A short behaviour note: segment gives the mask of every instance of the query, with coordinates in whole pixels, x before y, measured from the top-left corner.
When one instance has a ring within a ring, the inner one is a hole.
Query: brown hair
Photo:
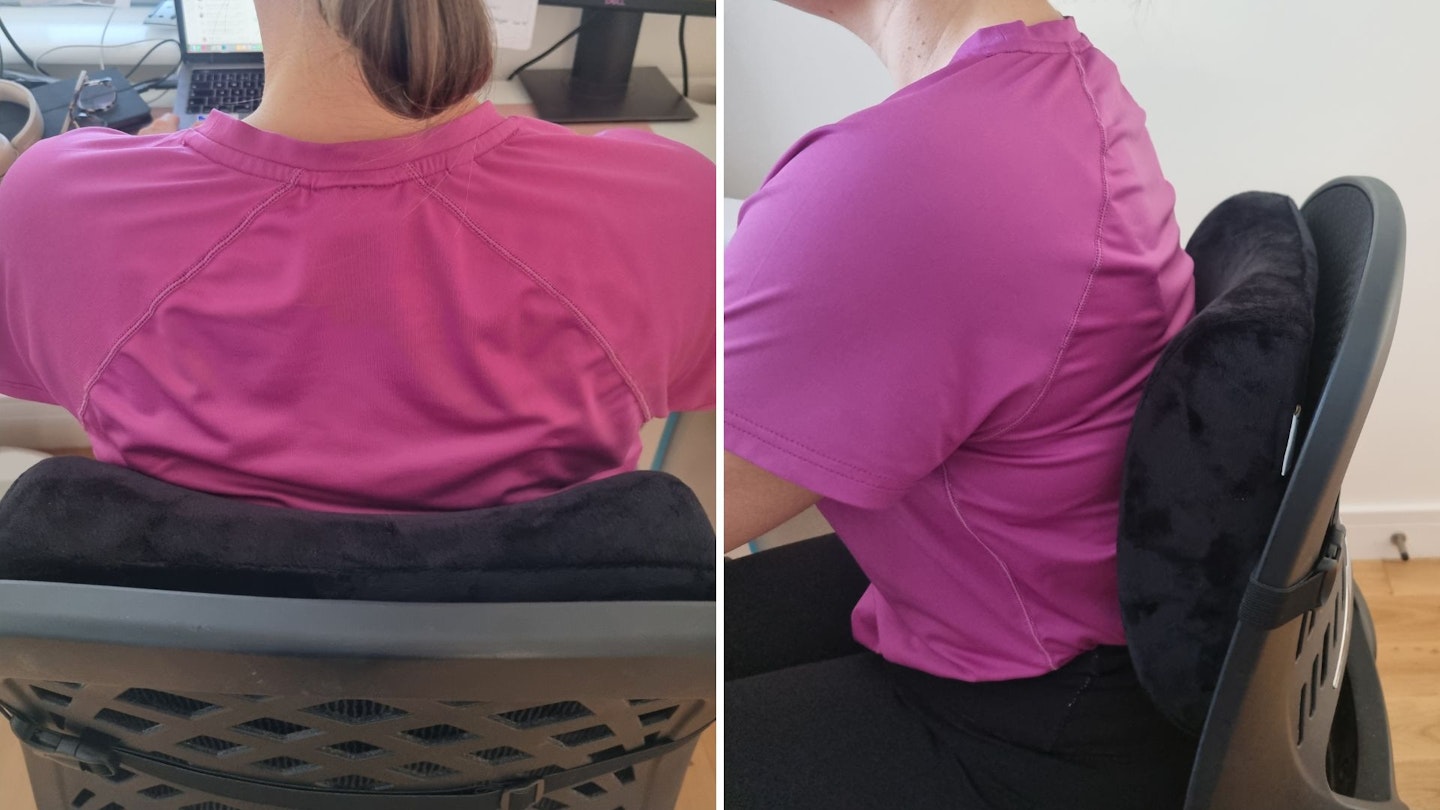
[[[357,51],[363,77],[375,98],[388,110],[404,118],[418,120],[433,117],[480,91],[491,79],[494,57],[493,32],[484,0],[318,0],[323,18]]]

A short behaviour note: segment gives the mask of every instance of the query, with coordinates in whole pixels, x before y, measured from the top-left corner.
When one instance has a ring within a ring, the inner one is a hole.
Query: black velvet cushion
[[[693,492],[673,476],[656,472],[628,472],[526,503],[472,511],[403,515],[330,514],[252,504],[180,488],[126,469],[81,458],[47,459],[25,473],[0,502],[0,579],[53,581],[261,596],[423,602],[502,602],[715,599],[715,534]]]
[[[1186,248],[1195,261],[1197,314],[1166,347],[1148,381],[1134,420],[1125,463],[1118,551],[1119,592],[1126,635],[1140,680],[1163,713],[1187,731],[1200,733],[1235,626],[1239,600],[1268,538],[1287,481],[1281,473],[1294,413],[1304,398],[1312,337],[1317,268],[1314,245],[1297,208],[1288,197],[1254,192],[1236,196],[1219,205],[1200,225]]]

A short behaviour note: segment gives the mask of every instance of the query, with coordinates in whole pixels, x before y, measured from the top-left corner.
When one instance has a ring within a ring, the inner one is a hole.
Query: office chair
[[[1200,738],[1186,810],[1237,810],[1247,808],[1404,810],[1395,793],[1388,725],[1376,669],[1374,626],[1352,577],[1336,510],[1340,485],[1387,356],[1399,303],[1404,244],[1403,212],[1393,191],[1376,179],[1343,178],[1323,186],[1299,209],[1282,195],[1244,193],[1216,208],[1186,247],[1196,259],[1197,315],[1167,347],[1150,378],[1137,413],[1127,454],[1117,561],[1122,613],[1137,674],[1159,710]],[[865,577],[833,534],[727,562],[726,680],[847,655],[859,648],[849,636],[848,613],[866,586]]]
[[[1251,193],[1224,202],[1199,226],[1188,247],[1196,262],[1196,316],[1166,349],[1148,382],[1127,452],[1118,561],[1122,613],[1136,672],[1158,709],[1201,737],[1186,802],[1187,810],[1405,808],[1396,796],[1387,720],[1376,669],[1373,625],[1354,581],[1338,511],[1339,488],[1384,366],[1399,307],[1404,245],[1404,217],[1396,194],[1379,180],[1351,177],[1323,185],[1298,211],[1286,197]]]
[[[239,502],[175,487],[127,470],[82,458],[44,460],[21,477],[0,504],[0,709],[21,741],[39,810],[253,810],[276,807],[297,810],[663,810],[674,806],[697,736],[714,719],[714,532],[693,493],[667,473],[633,472],[578,486],[533,502],[467,512],[399,516],[322,514]]]

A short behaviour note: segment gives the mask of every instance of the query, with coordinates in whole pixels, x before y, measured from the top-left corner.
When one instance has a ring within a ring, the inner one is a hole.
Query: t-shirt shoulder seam
[[[618,352],[591,318],[568,296],[546,277],[498,241],[470,217],[468,213],[419,171],[411,167],[410,171],[415,182],[444,207],[464,226],[501,258],[523,274],[560,304],[600,348],[632,394],[645,420],[653,418],[654,414],[648,401],[636,380],[619,356]]]
[[[990,440],[1004,436],[1017,428],[1036,412],[1049,393],[1061,367],[1093,289],[1098,274],[1104,262],[1104,241],[1106,222],[1112,201],[1109,179],[1109,134],[1104,124],[1095,95],[1090,86],[1088,75],[1073,44],[1069,50],[1069,57],[1077,73],[1080,85],[1087,98],[1100,137],[1099,168],[1101,199],[1096,221],[1093,252],[1094,258],[1079,300],[1040,390],[1024,411],[1010,422],[992,431],[977,434],[974,438]]]
[[[296,186],[302,173],[296,169],[289,180],[279,186],[268,196],[249,210],[227,233],[218,240],[193,264],[163,287],[151,300],[146,308],[112,344],[97,367],[87,380],[82,390],[82,396],[76,411],[76,417],[84,424],[88,413],[92,390],[124,347],[153,317],[163,303],[204,269],[269,207]]]

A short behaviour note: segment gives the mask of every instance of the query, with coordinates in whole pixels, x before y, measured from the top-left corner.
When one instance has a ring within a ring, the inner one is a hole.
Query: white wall
[[[1344,502],[1353,537],[1373,554],[1384,553],[1391,529],[1408,531],[1412,553],[1440,554],[1440,382],[1435,374],[1440,333],[1440,280],[1431,270],[1440,260],[1440,232],[1430,226],[1440,218],[1440,56],[1431,36],[1440,19],[1440,4],[1406,0],[1361,3],[1322,0],[1057,0],[1056,7],[1076,17],[1082,30],[1118,64],[1131,92],[1149,113],[1149,126],[1168,176],[1178,190],[1178,216],[1186,236],[1213,205],[1234,192],[1251,188],[1283,192],[1301,199],[1326,179],[1345,174],[1373,174],[1395,187],[1405,205],[1409,229],[1406,286],[1400,324],[1386,374],[1347,478]],[[740,198],[750,193],[789,143],[809,129],[882,99],[894,88],[873,55],[846,31],[773,2],[734,2],[726,8],[726,195]]]

